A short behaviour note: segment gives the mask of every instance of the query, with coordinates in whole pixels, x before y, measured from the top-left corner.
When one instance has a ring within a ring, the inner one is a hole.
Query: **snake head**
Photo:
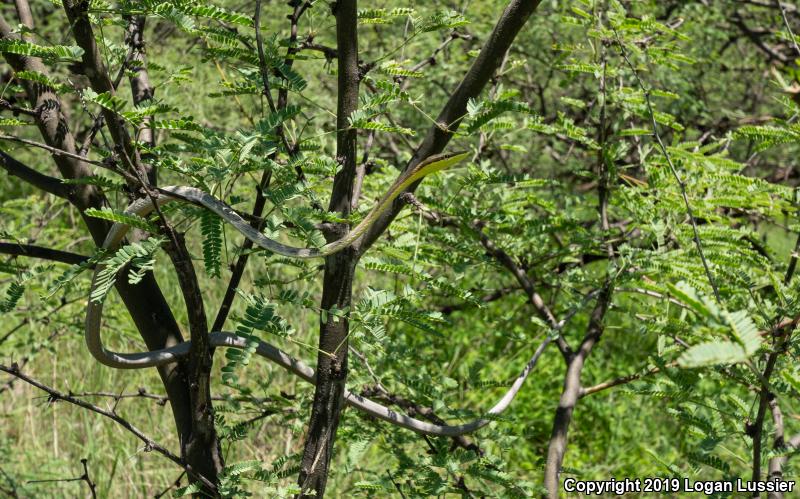
[[[433,173],[447,169],[459,163],[469,157],[470,153],[466,151],[458,151],[460,152],[438,154],[429,156],[418,165],[412,175],[413,179],[418,179]]]

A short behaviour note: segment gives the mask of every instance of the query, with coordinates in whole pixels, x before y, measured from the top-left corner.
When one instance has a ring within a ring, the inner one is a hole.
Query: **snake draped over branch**
[[[288,246],[268,238],[252,227],[229,206],[211,195],[196,188],[184,186],[170,186],[159,189],[158,196],[138,199],[126,209],[125,214],[146,217],[158,206],[175,201],[199,204],[215,213],[259,247],[284,256],[296,258],[325,257],[347,248],[366,232],[408,186],[428,175],[448,168],[468,158],[469,152],[432,155],[401,175],[397,179],[362,221],[342,238],[319,248],[299,248]],[[347,404],[381,420],[423,434],[454,437],[474,431],[484,426],[509,406],[552,338],[548,336],[540,345],[510,388],[488,412],[486,417],[459,425],[438,425],[422,421],[397,412],[362,396],[346,391],[344,395]],[[105,349],[100,338],[100,328],[104,300],[88,300],[85,328],[85,339],[90,352],[101,364],[120,369],[137,369],[164,365],[178,360],[189,354],[191,341],[185,342],[163,349],[139,353],[118,353]],[[310,383],[315,384],[316,376],[314,369],[270,344],[259,340],[255,353],[273,362]],[[208,334],[211,347],[247,348],[250,340],[229,332],[215,331]],[[123,223],[115,223],[111,228],[102,247],[105,251],[114,251],[119,247],[130,227]],[[98,275],[104,267],[102,262],[95,267],[90,293],[91,297],[97,284]]]

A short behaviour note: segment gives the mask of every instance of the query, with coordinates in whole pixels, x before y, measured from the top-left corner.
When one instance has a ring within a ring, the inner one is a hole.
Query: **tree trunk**
[[[312,490],[318,498],[324,495],[335,436],[343,406],[343,396],[347,374],[348,335],[349,331],[349,311],[343,314],[323,312],[320,323],[320,332],[316,390],[298,483],[302,489],[301,497],[307,497]],[[341,0],[336,5],[338,60],[337,135],[337,159],[343,166],[335,177],[329,209],[347,217],[351,210],[356,173],[357,131],[348,126],[348,117],[357,109],[359,80],[357,38],[357,0]],[[353,247],[326,258],[321,307],[323,311],[349,309],[351,301],[353,277],[359,255]],[[347,227],[340,226],[335,234],[327,234],[329,240],[340,239],[347,231]]]

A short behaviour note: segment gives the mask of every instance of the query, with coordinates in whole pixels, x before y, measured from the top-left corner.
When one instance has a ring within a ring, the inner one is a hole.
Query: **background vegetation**
[[[423,420],[458,424],[481,416],[503,395],[541,343],[552,340],[509,410],[472,435],[454,438],[419,435],[345,408],[325,474],[312,488],[335,497],[526,496],[556,493],[559,475],[592,479],[656,476],[708,479],[796,478],[800,379],[794,330],[800,318],[797,277],[800,79],[800,8],[790,1],[542,1],[497,64],[488,83],[449,127],[447,151],[468,150],[470,161],[431,177],[395,204],[397,216],[384,232],[372,233],[357,258],[349,307],[325,307],[320,300],[334,261],[292,259],[244,246],[242,236],[202,207],[183,205],[165,208],[165,217],[185,239],[205,306],[206,326],[256,336],[315,366],[327,325],[346,320],[347,388]],[[336,119],[341,80],[343,2],[266,3],[260,8],[265,67],[259,59],[252,2],[170,1],[65,3],[32,2],[28,18],[21,0],[0,4],[1,31],[0,146],[5,177],[0,185],[1,364],[14,372],[0,379],[0,493],[14,497],[79,496],[130,497],[192,493],[186,473],[113,421],[42,391],[15,376],[23,375],[119,415],[178,456],[188,459],[158,370],[115,370],[95,362],[82,339],[90,276],[80,256],[104,259],[85,224],[114,221],[133,198],[143,196],[125,172],[111,117],[117,116],[159,185],[194,185],[247,213],[261,196],[264,234],[299,246],[322,246],[328,228],[359,221],[405,168],[451,98],[502,16],[506,2],[361,2],[357,7],[358,110]],[[310,440],[315,388],[249,351],[219,350],[210,375],[214,427],[222,458],[212,495],[293,496]],[[42,144],[42,112],[30,103],[32,85],[54,90],[91,176],[58,186],[95,185],[105,193],[107,210],[88,213],[21,174],[16,162],[54,179],[65,175]],[[129,353],[146,349],[121,297],[108,288],[102,336],[109,348]],[[155,245],[137,263],[152,272],[186,338],[191,322],[171,259]],[[97,90],[78,39],[74,14],[84,8],[110,79],[121,76],[115,95]],[[355,176],[353,214],[331,202],[349,167]],[[144,19],[144,50],[130,39],[131,20]],[[243,252],[251,255],[240,282],[228,286]],[[21,71],[18,58],[43,60],[43,71]],[[218,324],[218,307],[234,289],[231,313]],[[344,158],[340,142],[355,131],[357,149]],[[148,241],[170,234],[157,216]],[[145,74],[152,94],[136,95]],[[35,248],[68,251],[59,258]],[[153,296],[133,285],[145,303]]]

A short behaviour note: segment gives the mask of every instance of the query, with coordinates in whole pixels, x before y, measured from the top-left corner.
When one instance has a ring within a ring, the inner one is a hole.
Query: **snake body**
[[[351,230],[342,238],[320,248],[299,248],[288,246],[266,237],[248,223],[230,207],[209,194],[193,187],[179,186],[171,186],[160,189],[161,195],[156,198],[159,205],[176,200],[182,200],[202,205],[218,215],[258,246],[284,256],[296,258],[313,258],[324,257],[338,252],[351,245],[389,208],[394,199],[410,185],[428,175],[448,168],[467,158],[470,153],[458,152],[431,156],[410,170],[399,176],[382,197],[358,225]],[[137,200],[129,206],[127,211],[145,216],[154,209],[151,199],[146,197]]]
[[[362,221],[345,236],[318,249],[291,247],[268,238],[252,227],[229,206],[211,195],[193,187],[171,186],[159,189],[159,194],[153,198],[136,199],[127,209],[125,213],[145,217],[158,206],[174,201],[192,202],[213,211],[258,246],[281,255],[298,258],[322,257],[333,254],[353,244],[391,205],[392,201],[410,185],[428,175],[454,165],[467,157],[469,153],[456,153],[431,156],[400,176]],[[139,353],[120,353],[106,350],[99,335],[104,302],[89,299],[87,307],[85,338],[89,351],[101,364],[120,369],[136,369],[159,366],[177,361],[189,353],[191,342],[185,342],[158,350]],[[345,400],[347,404],[384,421],[423,434],[456,437],[476,430],[489,423],[492,419],[482,418],[461,425],[436,425],[394,411],[367,398],[345,391]],[[270,360],[309,383],[316,384],[316,374],[313,368],[268,343],[258,340],[256,354]],[[550,341],[549,337],[543,341],[510,388],[486,414],[498,415],[508,407]],[[229,332],[218,331],[209,333],[209,342],[212,347],[247,348],[249,340]],[[114,223],[102,247],[110,252],[117,249],[130,228],[126,223]],[[104,264],[96,265],[90,292],[91,297]]]

